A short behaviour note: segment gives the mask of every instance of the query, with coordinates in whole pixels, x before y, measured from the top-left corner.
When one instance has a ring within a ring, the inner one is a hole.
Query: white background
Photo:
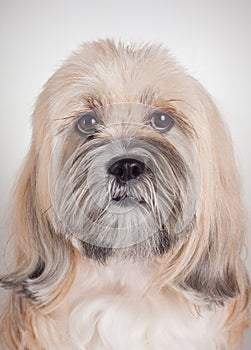
[[[30,143],[31,131],[30,118],[36,98],[42,86],[69,53],[78,47],[82,41],[88,41],[106,37],[119,38],[128,41],[155,41],[164,43],[184,66],[203,84],[214,97],[217,104],[230,128],[243,181],[243,193],[249,213],[251,212],[251,129],[250,125],[251,77],[251,2],[247,0],[210,0],[206,1],[170,0],[133,1],[97,0],[86,1],[76,0],[62,1],[45,0],[41,1],[29,0],[0,0],[0,119],[1,123],[0,142],[1,170],[0,174],[1,248],[1,273],[5,268],[6,257],[3,260],[3,252],[7,239],[7,222],[9,191]],[[250,349],[251,338],[250,331],[246,337],[245,350]],[[246,263],[249,269],[251,259],[249,255]]]

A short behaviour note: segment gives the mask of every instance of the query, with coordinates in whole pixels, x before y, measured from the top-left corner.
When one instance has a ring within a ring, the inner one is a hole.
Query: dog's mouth
[[[142,198],[140,199],[130,194],[125,194],[121,196],[112,197],[114,198],[111,199],[112,203],[117,204],[123,206],[131,206],[137,204],[146,206],[146,201]]]
[[[136,199],[136,198],[130,195],[124,194],[126,195],[119,196],[112,198],[112,201],[119,202],[121,203],[122,202],[135,201]]]

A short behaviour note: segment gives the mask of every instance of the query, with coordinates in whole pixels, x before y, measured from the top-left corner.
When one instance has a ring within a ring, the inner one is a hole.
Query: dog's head
[[[43,286],[49,301],[58,294],[58,285],[68,281],[79,253],[103,263],[112,259],[157,260],[160,267],[155,282],[162,287],[168,285],[175,289],[196,293],[205,300],[219,302],[238,293],[237,271],[240,263],[239,257],[243,241],[244,225],[236,169],[229,137],[212,101],[200,84],[175,63],[166,50],[157,45],[128,46],[107,41],[86,44],[59,69],[48,82],[38,100],[33,119],[33,137],[31,149],[18,185],[16,208],[16,229],[18,244],[18,265],[15,273],[4,279],[6,284],[20,289],[33,296],[43,296]]]

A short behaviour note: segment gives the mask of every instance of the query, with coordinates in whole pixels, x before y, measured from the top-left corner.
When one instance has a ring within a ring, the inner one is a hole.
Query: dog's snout
[[[123,182],[126,182],[133,179],[137,179],[144,173],[146,169],[146,165],[142,162],[138,160],[129,158],[125,158],[117,161],[111,165],[108,169],[108,173],[114,176],[118,179]]]

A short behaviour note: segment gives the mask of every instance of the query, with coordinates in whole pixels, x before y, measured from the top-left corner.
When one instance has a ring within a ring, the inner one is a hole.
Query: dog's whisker
[[[52,205],[50,205],[46,210],[42,212],[41,216],[44,216],[52,207]]]

